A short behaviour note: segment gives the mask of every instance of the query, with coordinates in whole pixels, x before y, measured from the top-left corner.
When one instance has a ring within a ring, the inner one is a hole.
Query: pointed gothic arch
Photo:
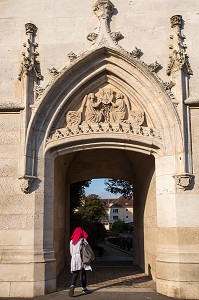
[[[130,145],[139,145],[136,151],[142,151],[149,154],[153,153],[155,156],[159,153],[169,155],[169,152],[174,146],[178,152],[183,152],[183,146],[180,121],[176,109],[164,87],[163,82],[146,65],[138,59],[133,57],[123,50],[120,50],[107,47],[101,47],[93,51],[87,52],[75,60],[67,67],[63,68],[59,74],[47,87],[37,103],[28,126],[27,137],[25,162],[25,176],[37,176],[34,161],[39,156],[44,157],[46,151],[64,147],[67,143],[75,145],[74,141],[78,142],[80,134],[76,134],[75,138],[63,136],[52,139],[50,143],[46,143],[50,135],[54,130],[66,127],[65,118],[67,111],[76,110],[80,107],[85,95],[97,91],[101,87],[107,85],[117,89],[124,94],[134,103],[136,108],[142,110],[145,115],[146,124],[141,127],[141,131],[131,134]],[[112,138],[122,142],[126,139],[127,144],[128,140],[112,130]],[[87,136],[88,140],[92,137],[92,130]],[[104,132],[103,138],[106,143],[107,134]],[[31,149],[37,148],[36,152]],[[167,142],[167,147],[164,146]]]

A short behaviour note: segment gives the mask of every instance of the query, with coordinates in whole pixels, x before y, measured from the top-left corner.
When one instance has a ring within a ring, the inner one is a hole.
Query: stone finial
[[[148,65],[148,67],[152,72],[156,72],[157,71],[161,68],[161,64],[156,61],[154,62],[156,63],[152,63]]]
[[[37,31],[37,27],[33,24],[31,23],[27,23],[26,22],[25,27],[26,34],[30,34],[35,35]]]
[[[135,45],[135,49],[130,53],[134,58],[139,58],[140,57],[142,52],[140,48],[139,50]]]
[[[58,75],[59,75],[59,71],[54,67],[50,68],[48,68],[50,75],[52,75],[54,77]]]
[[[99,20],[104,19],[109,19],[112,15],[113,10],[114,6],[111,2],[110,0],[98,0],[93,7],[93,10],[95,14],[96,14],[99,19]]]
[[[173,28],[177,26],[180,26],[178,27],[182,28],[182,16],[180,15],[175,15],[170,18],[171,26]]]

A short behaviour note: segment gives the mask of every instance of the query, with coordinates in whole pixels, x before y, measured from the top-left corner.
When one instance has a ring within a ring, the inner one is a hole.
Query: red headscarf
[[[81,227],[77,227],[74,231],[71,237],[72,241],[72,244],[76,244],[79,240],[81,238],[85,238],[85,240],[88,236],[88,235]]]

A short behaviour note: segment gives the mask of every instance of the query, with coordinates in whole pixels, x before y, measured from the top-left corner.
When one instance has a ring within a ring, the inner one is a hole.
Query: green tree
[[[120,220],[115,221],[112,226],[112,229],[110,229],[114,232],[121,233],[125,231],[126,227],[126,225],[124,221],[119,219]]]
[[[90,186],[91,180],[84,180],[86,181],[82,181],[72,184],[71,183],[70,190],[70,200],[71,198],[70,205],[70,213],[72,213],[73,214],[75,210],[80,205],[82,200],[85,196],[85,188]]]
[[[71,235],[72,233],[76,227],[85,227],[85,223],[82,219],[80,215],[76,213],[77,207],[79,207],[83,198],[85,197],[85,188],[90,186],[91,180],[84,180],[86,181],[81,181],[70,185],[70,226]]]
[[[106,190],[114,194],[120,194],[126,198],[132,198],[133,194],[133,184],[131,182],[123,180],[107,179],[106,181],[105,179]]]
[[[100,221],[103,216],[106,215],[106,211],[104,205],[104,204],[99,196],[95,194],[92,194],[88,196],[83,198],[82,201],[82,205],[78,207],[78,214],[80,215],[82,219],[88,221],[86,222],[94,223]]]

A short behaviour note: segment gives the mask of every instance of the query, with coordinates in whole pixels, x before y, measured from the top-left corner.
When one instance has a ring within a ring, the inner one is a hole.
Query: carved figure
[[[140,110],[133,110],[135,111],[130,111],[130,120],[131,124],[137,126],[141,126],[143,124],[144,120],[144,112]]]
[[[117,93],[116,96],[115,102],[112,103],[111,116],[111,122],[119,122],[125,120],[125,118],[127,110],[124,98],[124,95],[121,93]]]
[[[82,102],[80,109],[77,111],[68,111],[66,118],[67,127],[71,127],[76,126],[83,124],[84,125],[104,123],[108,124],[121,123],[132,123],[133,125],[140,126],[144,123],[144,112],[141,110],[130,110],[130,104],[128,99],[123,93],[115,91],[111,89],[100,89],[98,94],[90,93],[85,96]]]
[[[102,113],[100,110],[101,103],[101,99],[97,98],[94,93],[90,93],[86,98],[86,102],[85,104],[86,108],[85,115],[85,121],[88,123],[98,123],[102,121]]]

